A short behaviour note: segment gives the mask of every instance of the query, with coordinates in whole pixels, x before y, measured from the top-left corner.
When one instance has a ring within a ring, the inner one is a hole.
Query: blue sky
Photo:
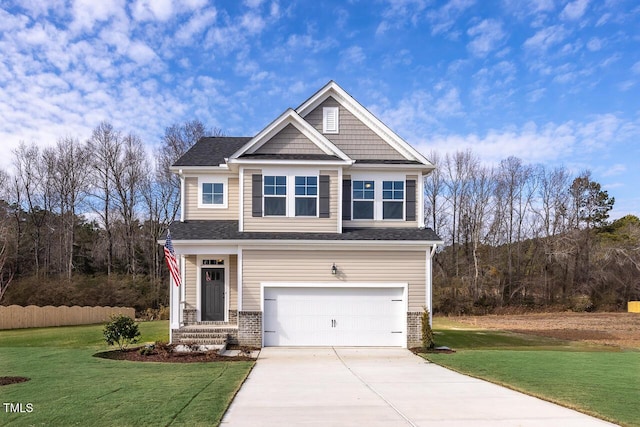
[[[0,9],[0,167],[10,169],[10,150],[21,141],[52,145],[59,137],[72,136],[84,140],[99,122],[107,119],[122,131],[137,133],[151,148],[158,143],[167,126],[196,118],[233,136],[252,136],[289,107],[296,107],[332,79],[421,152],[450,152],[469,148],[490,165],[513,154],[527,162],[567,166],[574,174],[586,168],[617,199],[613,217],[640,211],[640,5],[635,0],[522,1],[518,0],[386,0],[315,2],[167,0],[118,1],[3,0]]]

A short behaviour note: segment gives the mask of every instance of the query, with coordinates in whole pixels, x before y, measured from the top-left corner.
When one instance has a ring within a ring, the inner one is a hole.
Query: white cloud
[[[353,66],[361,64],[365,61],[366,57],[365,53],[361,47],[356,45],[357,46],[352,46],[340,52],[340,62],[338,66],[339,69],[346,70],[350,69]]]
[[[466,33],[473,39],[468,43],[467,47],[472,54],[479,57],[485,57],[490,52],[499,47],[505,36],[502,25],[499,21],[492,19],[486,19],[471,28]]]
[[[584,14],[588,5],[589,0],[575,0],[575,1],[568,3],[562,11],[560,17],[565,20],[576,20],[581,18]]]
[[[604,172],[600,175],[607,177],[620,175],[626,172],[628,170],[627,169],[626,165],[620,163],[616,163],[608,167],[605,172]]]
[[[163,22],[168,20],[173,15],[174,9],[172,0],[138,0],[131,6],[132,16],[137,21],[146,21],[155,20]]]
[[[206,28],[210,27],[215,23],[217,15],[217,10],[214,8],[203,10],[192,16],[189,20],[176,31],[175,36],[176,40],[182,45],[188,45],[194,43],[194,37],[204,32]]]
[[[440,8],[431,10],[427,13],[427,17],[431,24],[431,31],[432,35],[450,32],[461,15],[475,3],[475,0],[450,0]],[[456,33],[449,36],[457,37]]]
[[[567,37],[567,32],[562,25],[555,25],[540,29],[536,34],[529,38],[524,43],[524,47],[533,50],[546,50],[555,45],[563,41]]]
[[[587,43],[587,48],[591,51],[593,52],[598,51],[603,47],[603,43],[601,39],[597,37],[592,37]]]
[[[126,15],[124,7],[124,0],[103,1],[85,0],[74,0],[72,8],[73,21],[69,27],[75,34],[85,30],[92,31],[96,23],[109,21],[113,17],[118,17],[121,19],[126,19]]]

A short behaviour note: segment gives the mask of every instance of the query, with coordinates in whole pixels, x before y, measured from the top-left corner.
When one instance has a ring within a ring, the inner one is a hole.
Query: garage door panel
[[[264,346],[403,346],[406,341],[404,331],[405,306],[403,299],[404,288],[377,288],[267,287],[264,294]]]

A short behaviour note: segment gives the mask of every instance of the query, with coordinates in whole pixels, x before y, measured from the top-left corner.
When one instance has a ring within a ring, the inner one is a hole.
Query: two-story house
[[[431,308],[431,260],[440,239],[431,229],[424,227],[423,179],[435,166],[370,113],[332,80],[297,108],[287,110],[254,137],[204,137],[171,167],[181,177],[181,220],[169,226],[181,270],[182,286],[171,286],[171,342],[193,341],[211,345],[225,339],[248,346],[419,346],[421,339],[421,317],[424,307]]]

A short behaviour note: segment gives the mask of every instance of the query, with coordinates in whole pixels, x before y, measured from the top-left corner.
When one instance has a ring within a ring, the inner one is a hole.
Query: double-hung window
[[[264,176],[264,214],[267,216],[286,216],[286,176]]]
[[[403,219],[404,205],[404,181],[383,181],[382,197],[383,203],[383,219]]]
[[[224,205],[224,185],[221,183],[202,183],[202,205]]]
[[[372,180],[370,181],[353,181],[353,206],[352,215],[353,219],[374,219],[375,182]]]
[[[318,181],[317,176],[295,176],[295,216],[317,216]]]

